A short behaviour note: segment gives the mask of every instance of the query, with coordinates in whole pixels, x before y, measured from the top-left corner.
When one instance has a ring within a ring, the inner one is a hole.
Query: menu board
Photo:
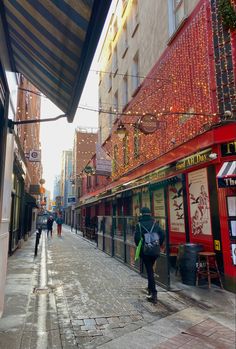
[[[146,207],[150,208],[150,194],[148,190],[144,191],[143,189],[142,194],[142,207]]]
[[[133,208],[133,216],[139,216],[140,212],[140,200],[139,193],[134,195],[133,196],[132,200]]]
[[[153,194],[153,200],[154,216],[157,217],[165,217],[165,204],[164,193],[164,189],[162,188],[159,189],[154,191]]]

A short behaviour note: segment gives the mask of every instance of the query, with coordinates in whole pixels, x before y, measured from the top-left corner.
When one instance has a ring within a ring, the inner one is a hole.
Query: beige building
[[[200,0],[117,0],[114,12],[111,17],[108,29],[103,44],[99,58],[99,69],[100,73],[99,84],[99,137],[102,144],[110,133],[113,122],[135,95],[144,78],[150,71],[154,65],[160,58],[162,54],[195,6]],[[161,84],[168,83],[167,81],[157,81],[157,88],[161,88]]]

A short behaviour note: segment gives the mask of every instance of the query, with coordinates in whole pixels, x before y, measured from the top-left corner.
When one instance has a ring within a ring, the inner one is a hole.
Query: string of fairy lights
[[[131,156],[134,154],[134,135],[135,129],[127,124],[133,123],[133,115],[138,114],[159,113],[160,118],[165,116],[167,127],[162,127],[153,134],[143,135],[140,131],[139,135],[140,141],[140,154],[146,154],[146,161],[150,161],[162,155],[177,146],[201,133],[203,124],[211,124],[219,120],[213,103],[212,72],[212,65],[210,61],[211,53],[211,46],[209,40],[209,35],[211,35],[211,27],[209,27],[209,15],[207,4],[203,3],[199,10],[181,34],[175,40],[175,44],[168,48],[161,62],[158,62],[152,71],[151,77],[157,76],[161,79],[169,79],[171,76],[171,84],[163,84],[161,91],[157,89],[150,97],[148,91],[155,89],[155,79],[151,80],[144,80],[142,87],[125,111],[127,115],[122,115],[122,119],[128,126],[128,134],[125,142],[120,142],[118,138],[115,134],[106,142],[106,148],[112,155],[114,152],[113,147],[117,144],[116,151],[117,163],[123,163],[123,166],[116,166],[116,172],[112,174],[114,179],[123,175],[127,171],[138,166],[143,160],[142,156],[136,158]],[[129,163],[125,166],[122,160],[127,157],[128,152]],[[183,111],[183,115],[176,117],[176,113]],[[191,112],[186,114],[185,111],[192,111],[192,117]],[[165,111],[171,112],[165,115]]]
[[[141,87],[124,112],[116,110],[108,110],[101,108],[95,108],[79,105],[79,109],[114,115],[126,123],[128,131],[125,141],[121,142],[115,132],[106,140],[104,145],[107,152],[116,159],[116,170],[113,174],[114,179],[119,177],[142,162],[145,154],[145,161],[149,161],[162,155],[177,146],[201,133],[205,124],[210,125],[218,121],[218,114],[215,105],[215,87],[216,83],[214,76],[212,54],[213,46],[211,42],[212,32],[209,4],[204,1],[198,11],[180,34],[175,38],[175,42],[166,51],[160,62],[158,62],[148,77],[139,77],[144,79]],[[165,119],[165,126],[160,128],[153,134],[144,135],[133,127],[137,117],[151,113],[161,120]],[[225,46],[226,42],[221,32],[219,46]],[[232,76],[228,69],[226,73],[228,85],[232,80]],[[111,72],[101,71],[102,74],[112,74]],[[221,58],[226,59],[226,51]],[[128,75],[119,73],[122,77]],[[137,156],[131,156],[135,152]],[[161,84],[158,88],[156,83]],[[219,26],[223,24],[216,22]],[[216,64],[220,65],[220,60]],[[225,97],[229,94],[225,92]]]

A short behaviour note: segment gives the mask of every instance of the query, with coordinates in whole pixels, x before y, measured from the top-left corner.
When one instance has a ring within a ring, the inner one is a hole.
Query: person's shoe
[[[147,296],[151,296],[151,292],[147,286],[146,291]]]
[[[157,295],[156,294],[152,295],[154,294],[151,295],[146,297],[147,301],[153,303],[153,304],[157,304]]]

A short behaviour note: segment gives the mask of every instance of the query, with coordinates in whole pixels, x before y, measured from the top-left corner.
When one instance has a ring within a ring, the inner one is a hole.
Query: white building
[[[135,95],[144,78],[161,56],[175,34],[181,27],[188,15],[194,8],[199,0],[116,0],[116,4],[114,12],[111,17],[110,23],[104,40],[99,58],[99,69],[100,73],[99,88],[99,109],[107,113],[100,112],[99,117],[99,123],[100,139],[103,143],[110,133],[112,125],[118,114],[122,112],[129,102]],[[157,88],[161,87],[161,83],[168,83],[161,81],[157,81]]]

